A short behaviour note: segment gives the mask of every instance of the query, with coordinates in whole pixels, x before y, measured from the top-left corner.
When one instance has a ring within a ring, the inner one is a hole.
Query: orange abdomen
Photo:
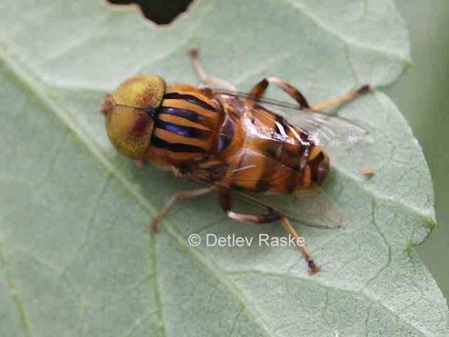
[[[260,192],[293,193],[322,184],[329,170],[329,160],[321,148],[312,141],[305,132],[293,126],[280,116],[264,109],[252,109],[243,113],[238,121],[234,120],[231,126],[223,127],[219,136],[224,139],[230,139],[228,148],[221,149],[222,152],[228,153],[226,160],[229,166],[226,175],[231,187]]]
[[[146,159],[160,167],[174,167],[191,178],[211,185],[218,184],[227,187],[259,192],[293,193],[321,184],[328,173],[329,159],[323,152],[302,130],[289,124],[285,119],[260,107],[249,107],[239,98],[234,96],[231,101],[224,100],[210,92],[204,91],[188,85],[179,84],[168,87],[161,104],[154,118],[154,126]]]

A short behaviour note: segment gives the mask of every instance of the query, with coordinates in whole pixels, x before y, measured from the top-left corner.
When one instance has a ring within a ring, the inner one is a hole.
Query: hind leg
[[[222,210],[232,219],[243,222],[255,224],[260,224],[280,220],[284,228],[293,239],[299,252],[302,254],[309,268],[309,272],[311,275],[317,273],[320,269],[318,265],[316,265],[309,252],[303,241],[297,231],[293,227],[287,217],[278,210],[267,206],[267,213],[259,215],[235,213],[232,209],[232,202],[229,189],[219,189],[218,192],[219,199]]]

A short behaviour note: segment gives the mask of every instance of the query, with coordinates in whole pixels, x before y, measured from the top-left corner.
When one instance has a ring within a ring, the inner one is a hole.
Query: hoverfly
[[[312,189],[322,184],[329,171],[329,158],[321,146],[334,142],[353,142],[365,136],[365,131],[347,120],[319,112],[324,109],[347,102],[369,91],[370,87],[366,85],[339,98],[331,99],[312,107],[298,89],[283,80],[274,77],[266,78],[255,85],[249,93],[239,93],[233,87],[222,80],[208,76],[202,67],[197,49],[191,48],[190,55],[200,79],[209,86],[199,88],[186,84],[167,84],[161,77],[154,75],[137,75],[126,80],[111,94],[106,96],[102,104],[102,111],[105,117],[108,137],[117,150],[128,157],[153,164],[161,168],[172,170],[174,174],[202,183],[206,187],[175,193],[153,219],[149,226],[156,232],[161,221],[177,200],[197,197],[214,191],[218,194],[219,204],[228,217],[238,221],[258,224],[279,220],[293,238],[298,239],[299,235],[290,222],[288,217],[276,208],[267,205],[265,214],[243,214],[235,212],[232,205],[231,190],[242,190],[248,192],[266,192],[286,194],[295,194]],[[296,106],[262,98],[269,84],[275,84],[297,102]],[[311,273],[316,273],[319,269],[304,246],[298,246],[299,251],[303,254]]]

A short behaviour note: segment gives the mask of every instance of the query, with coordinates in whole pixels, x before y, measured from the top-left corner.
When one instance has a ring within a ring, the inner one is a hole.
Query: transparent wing
[[[312,140],[323,146],[351,146],[361,143],[371,143],[372,140],[367,131],[360,126],[347,119],[340,117],[320,112],[314,112],[302,110],[298,106],[278,101],[267,99],[260,99],[256,101],[246,93],[218,90],[217,93],[221,95],[226,99],[226,97],[233,97],[242,100],[254,100],[256,108],[261,108],[269,111],[286,119],[291,124],[306,132]]]
[[[300,144],[304,149],[315,145],[307,143],[299,134],[292,135],[282,122],[278,124],[269,114],[260,114],[261,109],[282,117],[290,124],[305,132],[314,142],[326,147],[340,146],[351,147],[362,142],[372,142],[367,131],[361,127],[347,119],[319,112],[305,111],[294,105],[269,99],[262,99],[255,101],[246,93],[214,89],[214,93],[231,105],[237,101],[239,109],[246,109],[248,117],[243,121],[250,124],[244,126],[247,132],[255,138],[263,140],[266,147],[267,140],[271,141],[274,149],[283,144]],[[348,223],[348,217],[345,211],[341,209],[323,189],[316,187],[315,188],[292,194],[262,194],[238,191],[234,192],[237,197],[263,212],[266,207],[273,207],[281,211],[292,219],[306,225],[321,228],[338,228]],[[259,161],[255,160],[247,165],[240,166],[232,172],[238,176],[233,175],[230,179],[244,181],[261,181]],[[274,184],[290,175],[290,168],[277,164],[285,168],[278,176],[263,180],[265,182]],[[248,110],[244,103],[248,100],[253,100],[255,109]],[[257,154],[261,159],[265,155]]]
[[[282,194],[265,194],[233,190],[232,194],[235,198],[239,199],[241,203],[232,203],[239,210],[243,205],[244,212],[249,214],[256,213],[264,214],[271,207],[279,210],[291,220],[295,221],[307,226],[323,229],[333,229],[342,227],[347,224],[349,219],[346,211],[339,206],[329,195],[324,189],[318,187],[292,195]],[[209,184],[199,180],[191,179],[204,186],[210,186]]]
[[[332,199],[325,190],[319,187],[314,187],[302,190],[295,190],[293,194],[281,193],[266,194],[258,192],[252,192],[233,190],[237,198],[244,199],[250,206],[254,206],[258,209],[249,212],[257,213],[265,213],[267,207],[277,208],[290,218],[306,225],[321,228],[335,228],[340,227],[347,223],[347,218],[346,214]],[[260,176],[261,167],[257,165],[257,158],[253,158],[254,164],[250,164],[242,166],[235,170],[228,171],[228,173],[234,173],[228,177],[224,177],[223,182],[230,178],[230,182],[242,186],[254,186],[254,182],[274,188],[285,185],[286,180],[294,171],[284,165],[279,164],[277,166],[286,170],[279,170],[280,174],[265,179]],[[262,155],[258,155],[262,159]]]
[[[361,127],[346,119],[318,112],[310,112],[292,108],[278,107],[271,105],[266,105],[266,103],[262,103],[263,106],[287,119],[292,124],[306,131],[311,138],[318,143],[324,146],[354,145],[360,142],[371,142],[368,132]]]
[[[245,192],[235,192],[236,197],[254,206],[263,212],[266,207],[273,207],[278,209],[290,218],[290,219],[308,226],[326,229],[340,228],[348,223],[348,217],[345,211],[337,205],[331,197],[322,188],[314,188],[303,193],[292,195],[263,195]]]

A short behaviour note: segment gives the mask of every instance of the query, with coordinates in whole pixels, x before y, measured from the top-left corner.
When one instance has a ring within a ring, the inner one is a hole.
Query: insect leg
[[[280,220],[285,229],[293,239],[299,252],[303,255],[308,265],[310,274],[314,274],[318,272],[320,268],[315,263],[311,257],[306,246],[302,244],[298,244],[301,242],[299,234],[293,227],[287,217],[278,210],[271,207],[266,207],[268,211],[265,215],[243,214],[232,211],[232,202],[229,189],[219,189],[218,194],[221,207],[228,217],[235,220],[255,224],[260,224]]]
[[[304,257],[308,265],[310,272],[309,272],[311,275],[316,273],[319,272],[320,268],[319,266],[315,264],[314,260],[311,257],[305,244],[298,244],[303,240],[300,240],[300,236],[296,230],[294,229],[289,220],[286,216],[282,216],[281,222],[284,228],[289,234],[291,236],[292,236],[297,244],[297,248],[301,253]]]
[[[229,218],[239,221],[243,222],[247,222],[255,224],[259,224],[276,221],[282,218],[282,214],[277,210],[273,208],[268,207],[268,213],[263,215],[259,215],[247,214],[236,213],[232,211],[232,202],[229,189],[219,189],[218,194],[220,205],[223,211],[226,213]]]
[[[255,101],[262,98],[269,84],[275,84],[279,87],[298,103],[301,109],[314,112],[319,111],[346,103],[362,95],[371,91],[371,85],[362,85],[359,89],[351,91],[339,97],[330,99],[312,106],[310,106],[305,97],[296,87],[276,77],[270,77],[264,79],[254,86],[250,93],[251,98]],[[248,101],[247,104],[255,104]]]
[[[314,105],[308,110],[313,111],[321,111],[331,107],[335,107],[353,100],[358,97],[371,91],[372,89],[370,85],[364,85],[359,88],[359,89],[351,91],[339,97],[329,99],[317,104]]]
[[[226,81],[219,78],[209,76],[204,69],[201,62],[198,49],[192,45],[189,50],[189,54],[192,60],[192,62],[201,81],[204,83],[214,87],[225,88],[236,92],[236,88],[233,85]]]
[[[264,94],[270,83],[271,84],[275,84],[285,92],[298,103],[301,109],[306,109],[311,108],[305,97],[299,90],[292,85],[276,77],[269,77],[264,79],[257,84],[253,87],[250,93],[251,98],[256,101],[263,97]]]
[[[158,232],[160,221],[161,223],[162,219],[166,214],[174,205],[178,200],[188,199],[197,197],[206,194],[210,192],[215,188],[211,187],[208,187],[206,188],[202,188],[191,190],[178,192],[173,194],[163,208],[159,210],[152,220],[148,226],[148,229],[150,229],[154,232]]]

